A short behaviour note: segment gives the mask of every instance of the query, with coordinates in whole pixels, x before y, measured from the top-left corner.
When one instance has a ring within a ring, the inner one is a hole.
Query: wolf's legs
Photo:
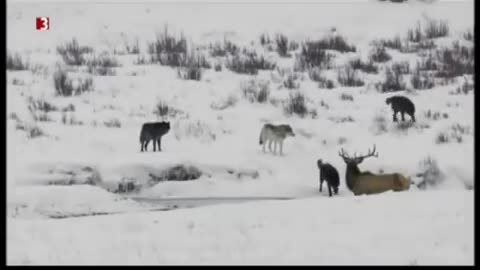
[[[402,122],[405,121],[405,112],[403,111],[401,112]]]
[[[394,111],[393,116],[393,121],[396,122],[397,122],[397,116],[396,118],[397,112],[398,111]]]
[[[280,155],[283,155],[283,140],[279,141],[279,149]]]
[[[322,191],[323,180],[320,173],[320,181],[319,188],[319,192],[323,192]]]
[[[148,151],[148,145],[150,141],[151,140],[146,140],[145,143],[144,150],[147,151]]]
[[[141,143],[141,152],[145,151],[144,150],[144,141],[139,142]]]
[[[156,139],[154,138],[152,139],[153,143],[153,151],[156,152],[156,147],[157,143],[156,145]]]
[[[269,140],[269,145],[268,145],[270,153],[271,151],[272,153],[272,146],[271,148],[272,144],[272,140]]]
[[[161,151],[161,137],[156,140],[156,143],[157,141],[159,151]]]
[[[266,145],[267,142],[265,140],[263,143],[262,149],[263,147],[263,153],[265,153],[266,149],[265,151]]]

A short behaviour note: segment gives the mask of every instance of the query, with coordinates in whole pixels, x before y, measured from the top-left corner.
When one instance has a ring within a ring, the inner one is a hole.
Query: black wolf
[[[338,194],[338,188],[340,184],[339,175],[337,170],[333,166],[328,163],[323,163],[321,159],[317,159],[317,165],[320,171],[320,183],[319,192],[322,192],[322,187],[323,181],[326,181],[328,186],[329,195],[331,198],[332,194],[332,189],[335,194]]]
[[[394,112],[393,115],[393,120],[394,122],[398,121],[396,116],[399,111],[401,113],[402,121],[406,121],[405,120],[404,114],[407,113],[410,117],[412,122],[415,122],[415,106],[413,102],[408,98],[404,96],[393,96],[386,99],[386,104],[389,105],[391,104],[391,107]]]
[[[167,133],[170,129],[170,123],[168,122],[152,122],[148,123],[143,123],[140,135],[141,151],[147,151],[148,143],[149,145],[150,140],[153,140],[153,151],[156,151],[156,146],[158,143],[158,148],[160,152],[161,150],[161,137]]]

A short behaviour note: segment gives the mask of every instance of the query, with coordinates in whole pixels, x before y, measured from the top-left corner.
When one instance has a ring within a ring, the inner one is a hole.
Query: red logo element
[[[46,31],[50,29],[50,21],[49,17],[37,17],[36,20],[36,30],[39,31]]]

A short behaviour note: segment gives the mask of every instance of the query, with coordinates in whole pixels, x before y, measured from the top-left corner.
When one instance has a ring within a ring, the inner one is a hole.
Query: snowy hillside
[[[473,1],[408,1],[404,3],[377,1],[263,4],[215,3],[96,3],[8,1],[7,14],[7,111],[8,115],[7,206],[8,264],[473,264],[474,115],[473,44]],[[360,170],[376,173],[400,173],[413,182],[408,191],[355,196],[345,183],[346,164],[337,152],[365,154],[374,144],[379,155],[359,163]],[[296,136],[285,139],[283,156],[263,152],[258,138],[265,123],[290,125]],[[143,122],[170,121],[170,130],[162,138],[162,152],[140,151],[139,135]],[[319,194],[317,158],[336,166],[340,176],[339,194],[329,198],[326,188]],[[385,100],[393,95],[403,95],[414,101],[416,121],[392,122],[392,110]],[[213,202],[194,209],[171,209],[162,199],[215,198],[245,198],[249,202],[217,205]],[[35,17],[50,17],[50,31],[35,31]],[[284,201],[254,201],[254,197],[289,198]],[[155,206],[144,204],[139,198],[160,202]]]

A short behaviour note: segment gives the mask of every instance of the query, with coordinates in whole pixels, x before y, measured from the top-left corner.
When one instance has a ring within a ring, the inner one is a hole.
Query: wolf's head
[[[161,123],[163,128],[163,131],[164,129],[167,133],[170,129],[170,122],[167,122],[165,121]]]
[[[285,134],[286,136],[290,136],[294,137],[295,135],[290,125],[284,125]]]
[[[322,159],[318,159],[317,162],[317,167],[320,169],[323,163]]]
[[[387,98],[386,100],[386,104],[389,105],[391,102],[391,98]]]

